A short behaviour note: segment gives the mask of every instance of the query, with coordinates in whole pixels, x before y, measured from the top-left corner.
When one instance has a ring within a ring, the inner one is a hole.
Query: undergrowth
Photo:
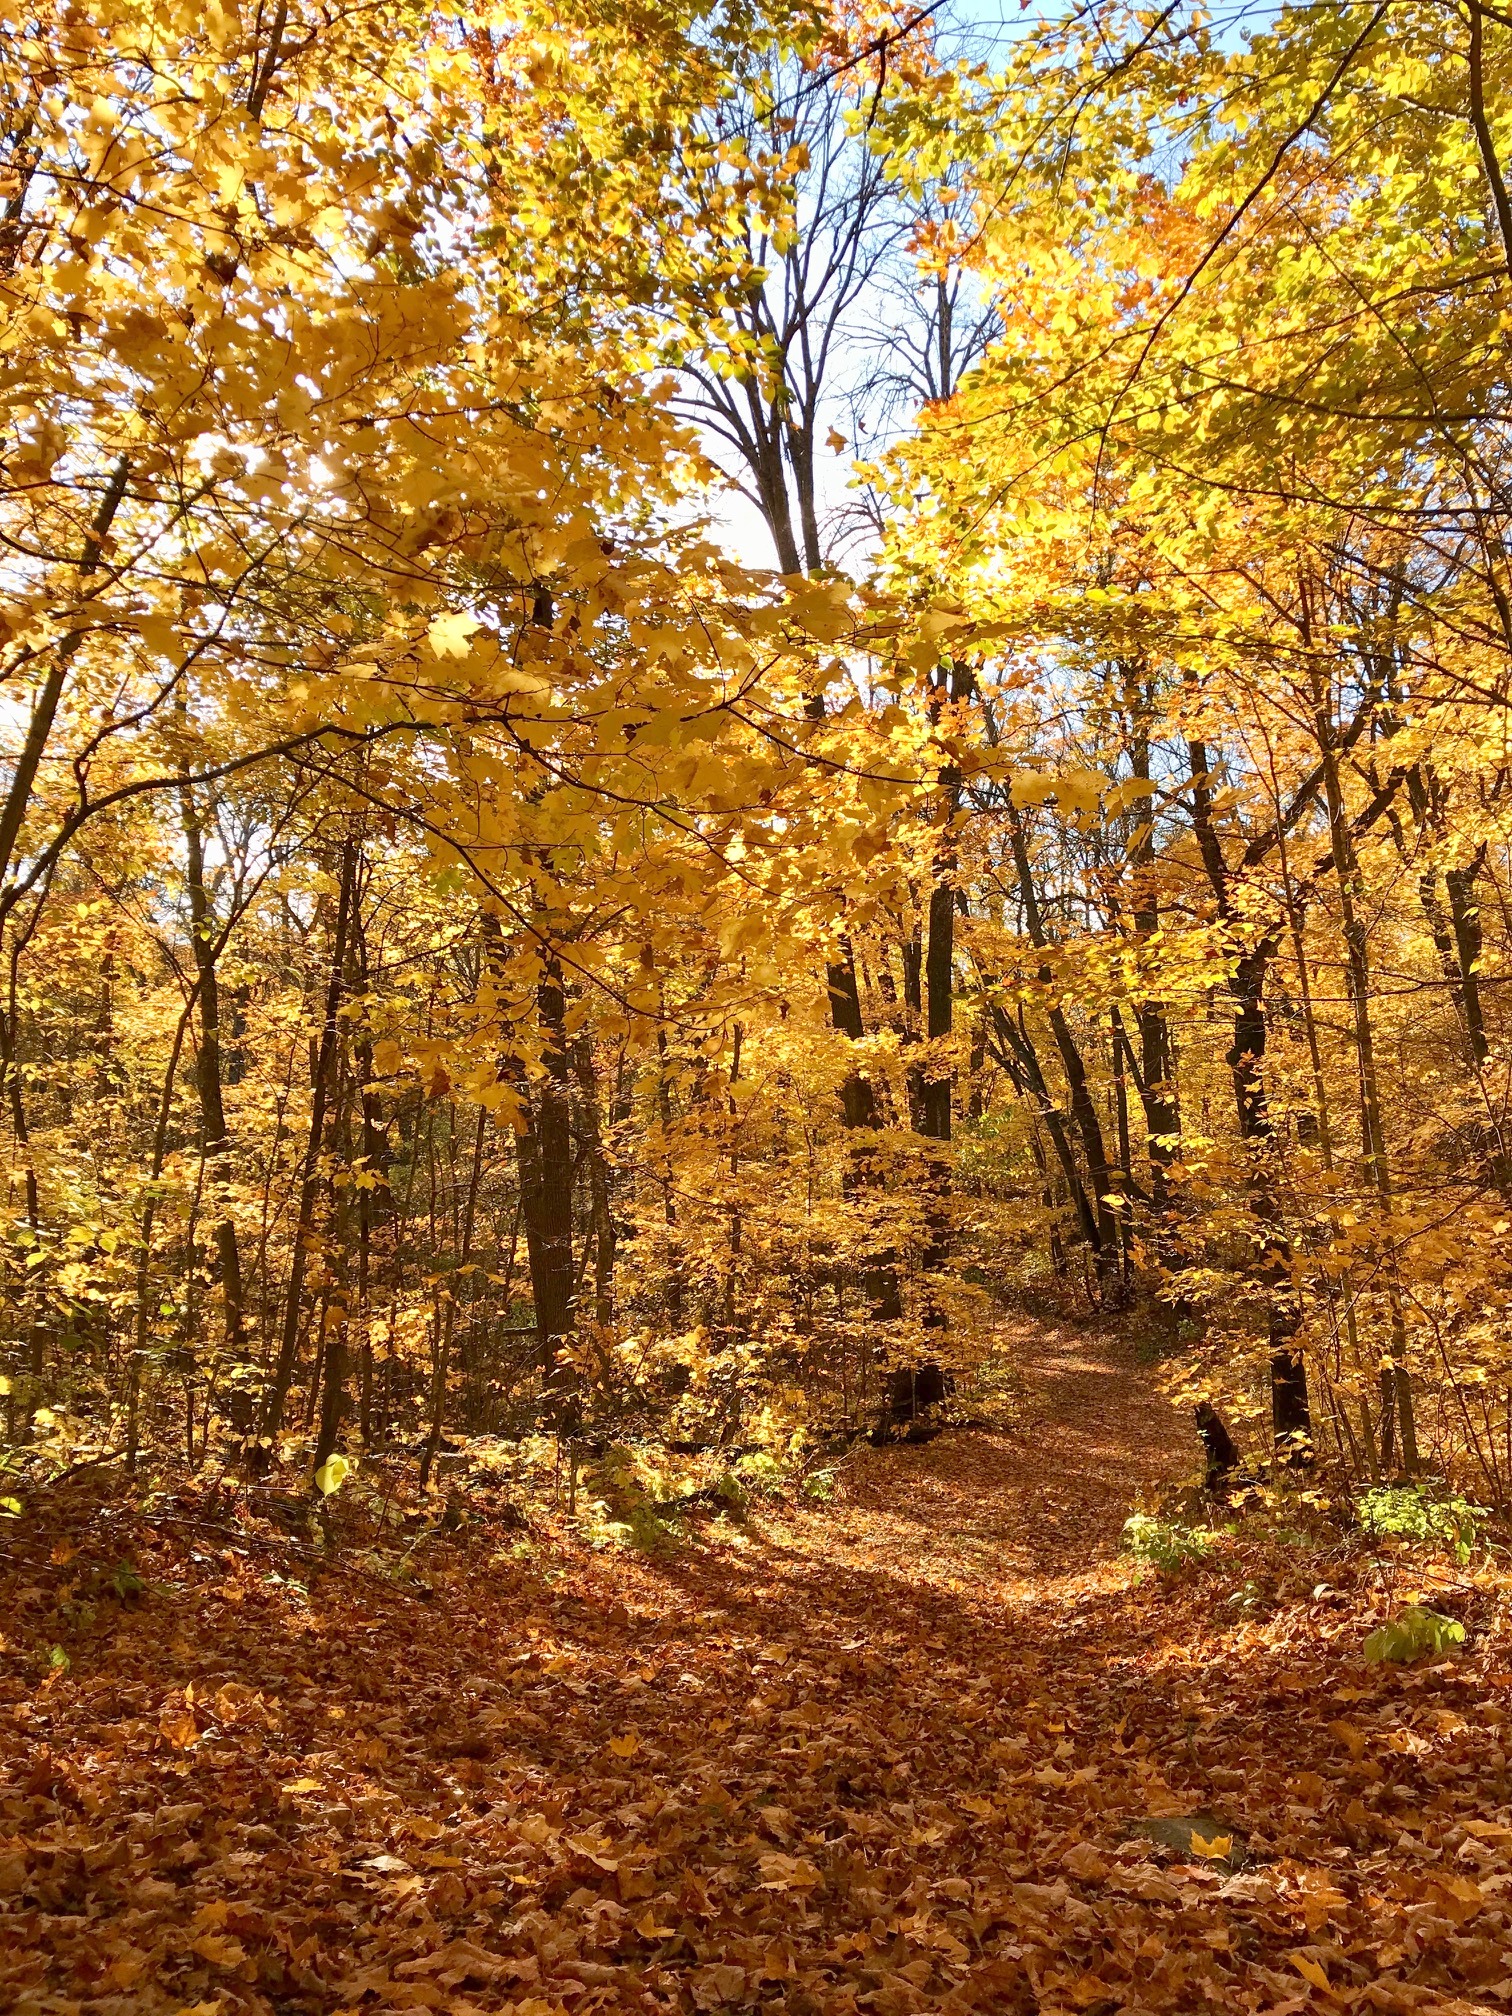
[[[1420,1543],[1449,1553],[1460,1566],[1467,1565],[1484,1534],[1490,1511],[1441,1485],[1420,1482],[1376,1487],[1361,1492],[1356,1501],[1360,1526],[1369,1535]]]

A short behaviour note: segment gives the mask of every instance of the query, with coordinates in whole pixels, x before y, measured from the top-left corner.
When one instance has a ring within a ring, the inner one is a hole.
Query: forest
[[[949,2012],[1416,2010],[1482,2016],[1510,2000],[1512,1592],[1512,366],[1512,14],[1483,0],[1171,0],[510,0],[0,0],[0,1927],[22,2016],[381,2016],[391,2010]]]

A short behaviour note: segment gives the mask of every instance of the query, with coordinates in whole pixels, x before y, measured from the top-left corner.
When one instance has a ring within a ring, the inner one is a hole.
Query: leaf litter
[[[1131,1497],[1174,1480],[1185,1429],[1108,1340],[1041,1325],[1021,1339],[1034,1414],[1015,1434],[955,1430],[925,1447],[863,1452],[846,1463],[835,1502],[706,1526],[697,1541],[660,1557],[589,1548],[566,1522],[533,1512],[534,1542],[479,1522],[435,1543],[420,1589],[280,1549],[266,1530],[181,1496],[170,1522],[69,1486],[10,1527],[4,1561],[6,1782],[0,1805],[0,1979],[21,2016],[378,2016],[387,2011],[588,2011],[1027,2012],[1395,2010],[1466,2016],[1512,2003],[1512,1801],[1504,1576],[1333,1543],[1321,1580],[1316,1554],[1247,1528],[1190,1572],[1154,1579],[1117,1552]],[[1465,1645],[1414,1665],[1366,1662],[1361,1645],[1412,1600],[1465,1622]]]

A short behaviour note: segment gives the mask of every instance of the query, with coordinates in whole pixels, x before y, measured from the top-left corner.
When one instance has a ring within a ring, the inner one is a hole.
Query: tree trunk
[[[1106,1282],[1117,1271],[1120,1249],[1119,1229],[1108,1200],[1117,1188],[1081,1052],[1061,1003],[1048,993],[1054,979],[1048,964],[1040,965],[1038,979],[1047,990],[1046,1013],[1067,1082],[1072,1117],[1080,1137],[1088,1171],[1098,1235],[1095,1245],[1099,1275]],[[1022,819],[1016,807],[1010,810],[1009,832],[1027,934],[1036,950],[1046,951],[1049,941],[1036,891]]]
[[[833,1026],[853,1042],[861,1040],[864,1028],[854,956],[849,940],[841,940],[841,959],[828,967],[827,976]],[[902,1319],[902,1305],[894,1254],[884,1250],[863,1260],[862,1283],[875,1322],[896,1322]],[[846,1128],[864,1133],[880,1129],[882,1116],[872,1080],[852,1069],[842,1085],[842,1112]],[[851,1146],[842,1180],[844,1194],[853,1201],[876,1188],[878,1179],[872,1155],[864,1138]]]
[[[680,1326],[683,1319],[683,1287],[681,1257],[678,1241],[678,1217],[670,1142],[673,1119],[671,1087],[667,1065],[668,1047],[664,1024],[659,1023],[657,1033],[658,1068],[656,1086],[658,1119],[660,1124],[663,1203],[663,1213],[668,1232],[668,1316],[674,1327]]]
[[[1366,923],[1360,912],[1361,875],[1343,797],[1333,731],[1320,680],[1314,672],[1315,728],[1323,760],[1332,858],[1340,894],[1341,919],[1359,1072],[1363,1144],[1368,1172],[1380,1202],[1386,1239],[1390,1245],[1394,1198],[1383,1123],[1371,1008],[1371,988]],[[1383,1461],[1389,1466],[1392,1427],[1400,1438],[1404,1468],[1410,1476],[1419,1468],[1412,1390],[1406,1362],[1406,1336],[1401,1291],[1394,1258],[1389,1258],[1384,1271],[1388,1311],[1390,1363],[1383,1370]]]
[[[522,1201],[542,1372],[553,1424],[570,1432],[575,1428],[579,1409],[573,1392],[574,1372],[566,1349],[575,1327],[575,1281],[573,1263],[573,1166],[564,991],[560,965],[554,954],[548,954],[537,992],[537,1009],[543,1037],[543,1078],[532,1089],[530,1123],[518,1141]]]
[[[741,1262],[744,1234],[744,1222],[738,1186],[740,1167],[739,1142],[740,1107],[734,1089],[739,1082],[744,1038],[744,1026],[736,1020],[732,1034],[732,1053],[729,1074],[728,1115],[730,1128],[729,1170],[731,1194],[728,1210],[728,1258],[722,1317],[726,1334],[732,1342],[736,1336]]]
[[[86,633],[81,629],[68,632],[53,648],[51,662],[33,702],[27,729],[0,811],[0,883],[9,871],[36,779],[66,683],[68,669]],[[77,566],[80,577],[86,580],[97,570],[106,538],[125,494],[128,472],[127,458],[123,455],[117,462],[88,533]]]
[[[458,1251],[442,1313],[432,1379],[429,1430],[420,1465],[420,1484],[423,1491],[429,1486],[431,1472],[442,1441],[445,1408],[458,1301],[471,1257],[487,1120],[487,1108],[479,1107]]]
[[[919,929],[915,926],[912,935],[900,945],[903,974],[904,1017],[900,1043],[905,1055],[905,1084],[910,1126],[914,1132],[925,1133],[924,1069],[914,1059],[925,1028],[923,985],[924,951]]]
[[[920,1082],[920,1133],[940,1147],[928,1166],[928,1235],[921,1263],[926,1279],[942,1274],[949,1260],[951,1172],[947,1152],[952,1136],[952,1073],[948,1057],[940,1049],[953,1034],[956,891],[954,881],[957,865],[954,825],[959,812],[962,782],[958,766],[947,760],[939,773],[937,807],[938,835],[932,865],[924,971],[927,1060]],[[910,1419],[945,1397],[948,1381],[942,1365],[931,1360],[916,1368],[900,1369],[893,1374],[891,1399],[893,1420]],[[963,667],[953,667],[949,674],[941,674],[932,691],[931,712],[937,724],[945,698],[958,702],[972,690],[971,674]],[[933,1285],[926,1288],[922,1318],[925,1330],[943,1334],[948,1328],[948,1312]]]
[[[201,1113],[202,1134],[201,1153],[211,1198],[222,1293],[225,1346],[232,1358],[240,1357],[245,1345],[244,1295],[237,1229],[225,1192],[224,1159],[229,1146],[224,1109],[221,1061],[221,1025],[218,969],[219,937],[205,881],[202,821],[191,789],[186,784],[179,793],[187,853],[192,950],[199,987],[200,1042],[195,1075]]]
[[[1467,865],[1449,870],[1445,876],[1459,973],[1460,994],[1471,1053],[1477,1064],[1484,1064],[1489,1054],[1489,1042],[1486,1031],[1479,979],[1482,938],[1479,909],[1474,899],[1474,883],[1484,858],[1484,849]]]
[[[1266,1094],[1264,1063],[1268,1035],[1264,982],[1276,941],[1268,935],[1238,958],[1230,988],[1235,1002],[1234,1041],[1226,1060],[1232,1074],[1240,1138],[1252,1145],[1251,1210],[1263,1227],[1257,1276],[1267,1289],[1267,1344],[1274,1444],[1283,1455],[1305,1455],[1312,1447],[1312,1422],[1304,1359],[1295,1342],[1301,1327],[1301,1309],[1291,1277],[1292,1249],[1283,1229],[1283,1216],[1274,1186],[1270,1159],[1274,1136]],[[1207,752],[1201,740],[1188,738],[1188,754],[1195,836],[1221,918],[1232,921],[1227,868],[1213,817]]]
[[[353,1059],[361,1118],[361,1180],[357,1186],[358,1264],[355,1318],[360,1339],[359,1392],[359,1432],[364,1448],[371,1446],[374,1434],[374,1394],[371,1301],[372,1246],[374,1226],[388,1188],[389,1155],[374,1082],[374,1061],[371,1034],[364,1020],[353,1033]],[[357,996],[366,997],[370,983],[367,938],[363,922],[361,900],[354,904],[351,935],[353,987]]]
[[[1181,1125],[1173,1052],[1165,1004],[1148,996],[1140,1000],[1136,1013],[1140,1050],[1139,1092],[1145,1116],[1152,1190],[1157,1206],[1167,1202],[1169,1169],[1178,1156]],[[1130,853],[1134,884],[1134,925],[1142,943],[1151,943],[1159,929],[1159,909],[1154,887],[1156,859],[1153,813],[1146,798],[1138,814],[1141,822]],[[1149,733],[1141,700],[1131,752],[1133,776],[1148,783],[1151,774]]]
[[[325,992],[323,1020],[313,1069],[310,1123],[302,1169],[278,1357],[263,1422],[263,1436],[272,1443],[280,1431],[297,1360],[304,1283],[320,1181],[320,1157],[335,1078],[340,1034],[338,1018],[348,935],[354,906],[357,858],[356,842],[343,841],[340,856],[338,907],[332,935],[329,975]]]
[[[166,1154],[173,1090],[185,1037],[196,1001],[193,991],[177,1021],[164,1078],[154,1133],[148,1181],[140,1224],[135,1301],[134,1335],[127,1372],[126,1455],[127,1469],[134,1472],[139,1448],[141,1377],[150,1335],[152,1239],[155,1215],[156,1189]]]
[[[594,1321],[601,1330],[608,1329],[613,1320],[613,1282],[616,1240],[612,1212],[610,1168],[604,1149],[599,1118],[597,1084],[590,1037],[584,1031],[574,1043],[574,1061],[579,1090],[590,1191],[590,1232],[593,1242],[595,1296]]]
[[[329,1205],[331,1231],[326,1262],[328,1273],[321,1315],[322,1360],[320,1421],[311,1471],[316,1474],[335,1450],[346,1409],[346,1386],[349,1362],[348,1338],[353,1315],[349,1260],[353,1198],[361,1195],[349,1182],[337,1182],[332,1172]],[[350,1056],[344,1069],[338,1052],[338,1091],[332,1136],[335,1153],[349,1178],[353,1168],[351,1113],[356,1090]],[[356,966],[351,954],[352,932],[348,931],[347,984],[355,981]],[[360,908],[360,897],[354,901],[354,911]]]
[[[1097,1254],[1101,1241],[1099,1221],[1083,1182],[1063,1113],[1055,1104],[1031,1040],[998,1003],[988,1001],[989,1028],[988,1047],[1037,1118],[1042,1121],[1054,1147],[1083,1241]]]

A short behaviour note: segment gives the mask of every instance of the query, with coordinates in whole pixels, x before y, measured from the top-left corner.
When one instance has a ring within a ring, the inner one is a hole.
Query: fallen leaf
[[[222,1934],[211,1932],[204,1934],[192,1942],[191,1950],[211,1964],[223,1968],[230,1968],[240,1965],[246,1957],[245,1948],[237,1938]]]
[[[1291,1957],[1291,1962],[1298,1972],[1310,1985],[1326,1992],[1330,1985],[1328,1976],[1321,1964],[1307,1955],[1294,1953]]]
[[[1443,1915],[1456,1927],[1466,1925],[1480,1912],[1486,1901],[1485,1894],[1475,1881],[1449,1874],[1435,1874],[1433,1886]]]
[[[1102,1855],[1089,1843],[1080,1842],[1072,1845],[1061,1856],[1061,1867],[1079,1880],[1101,1881],[1108,1875],[1109,1865]]]

